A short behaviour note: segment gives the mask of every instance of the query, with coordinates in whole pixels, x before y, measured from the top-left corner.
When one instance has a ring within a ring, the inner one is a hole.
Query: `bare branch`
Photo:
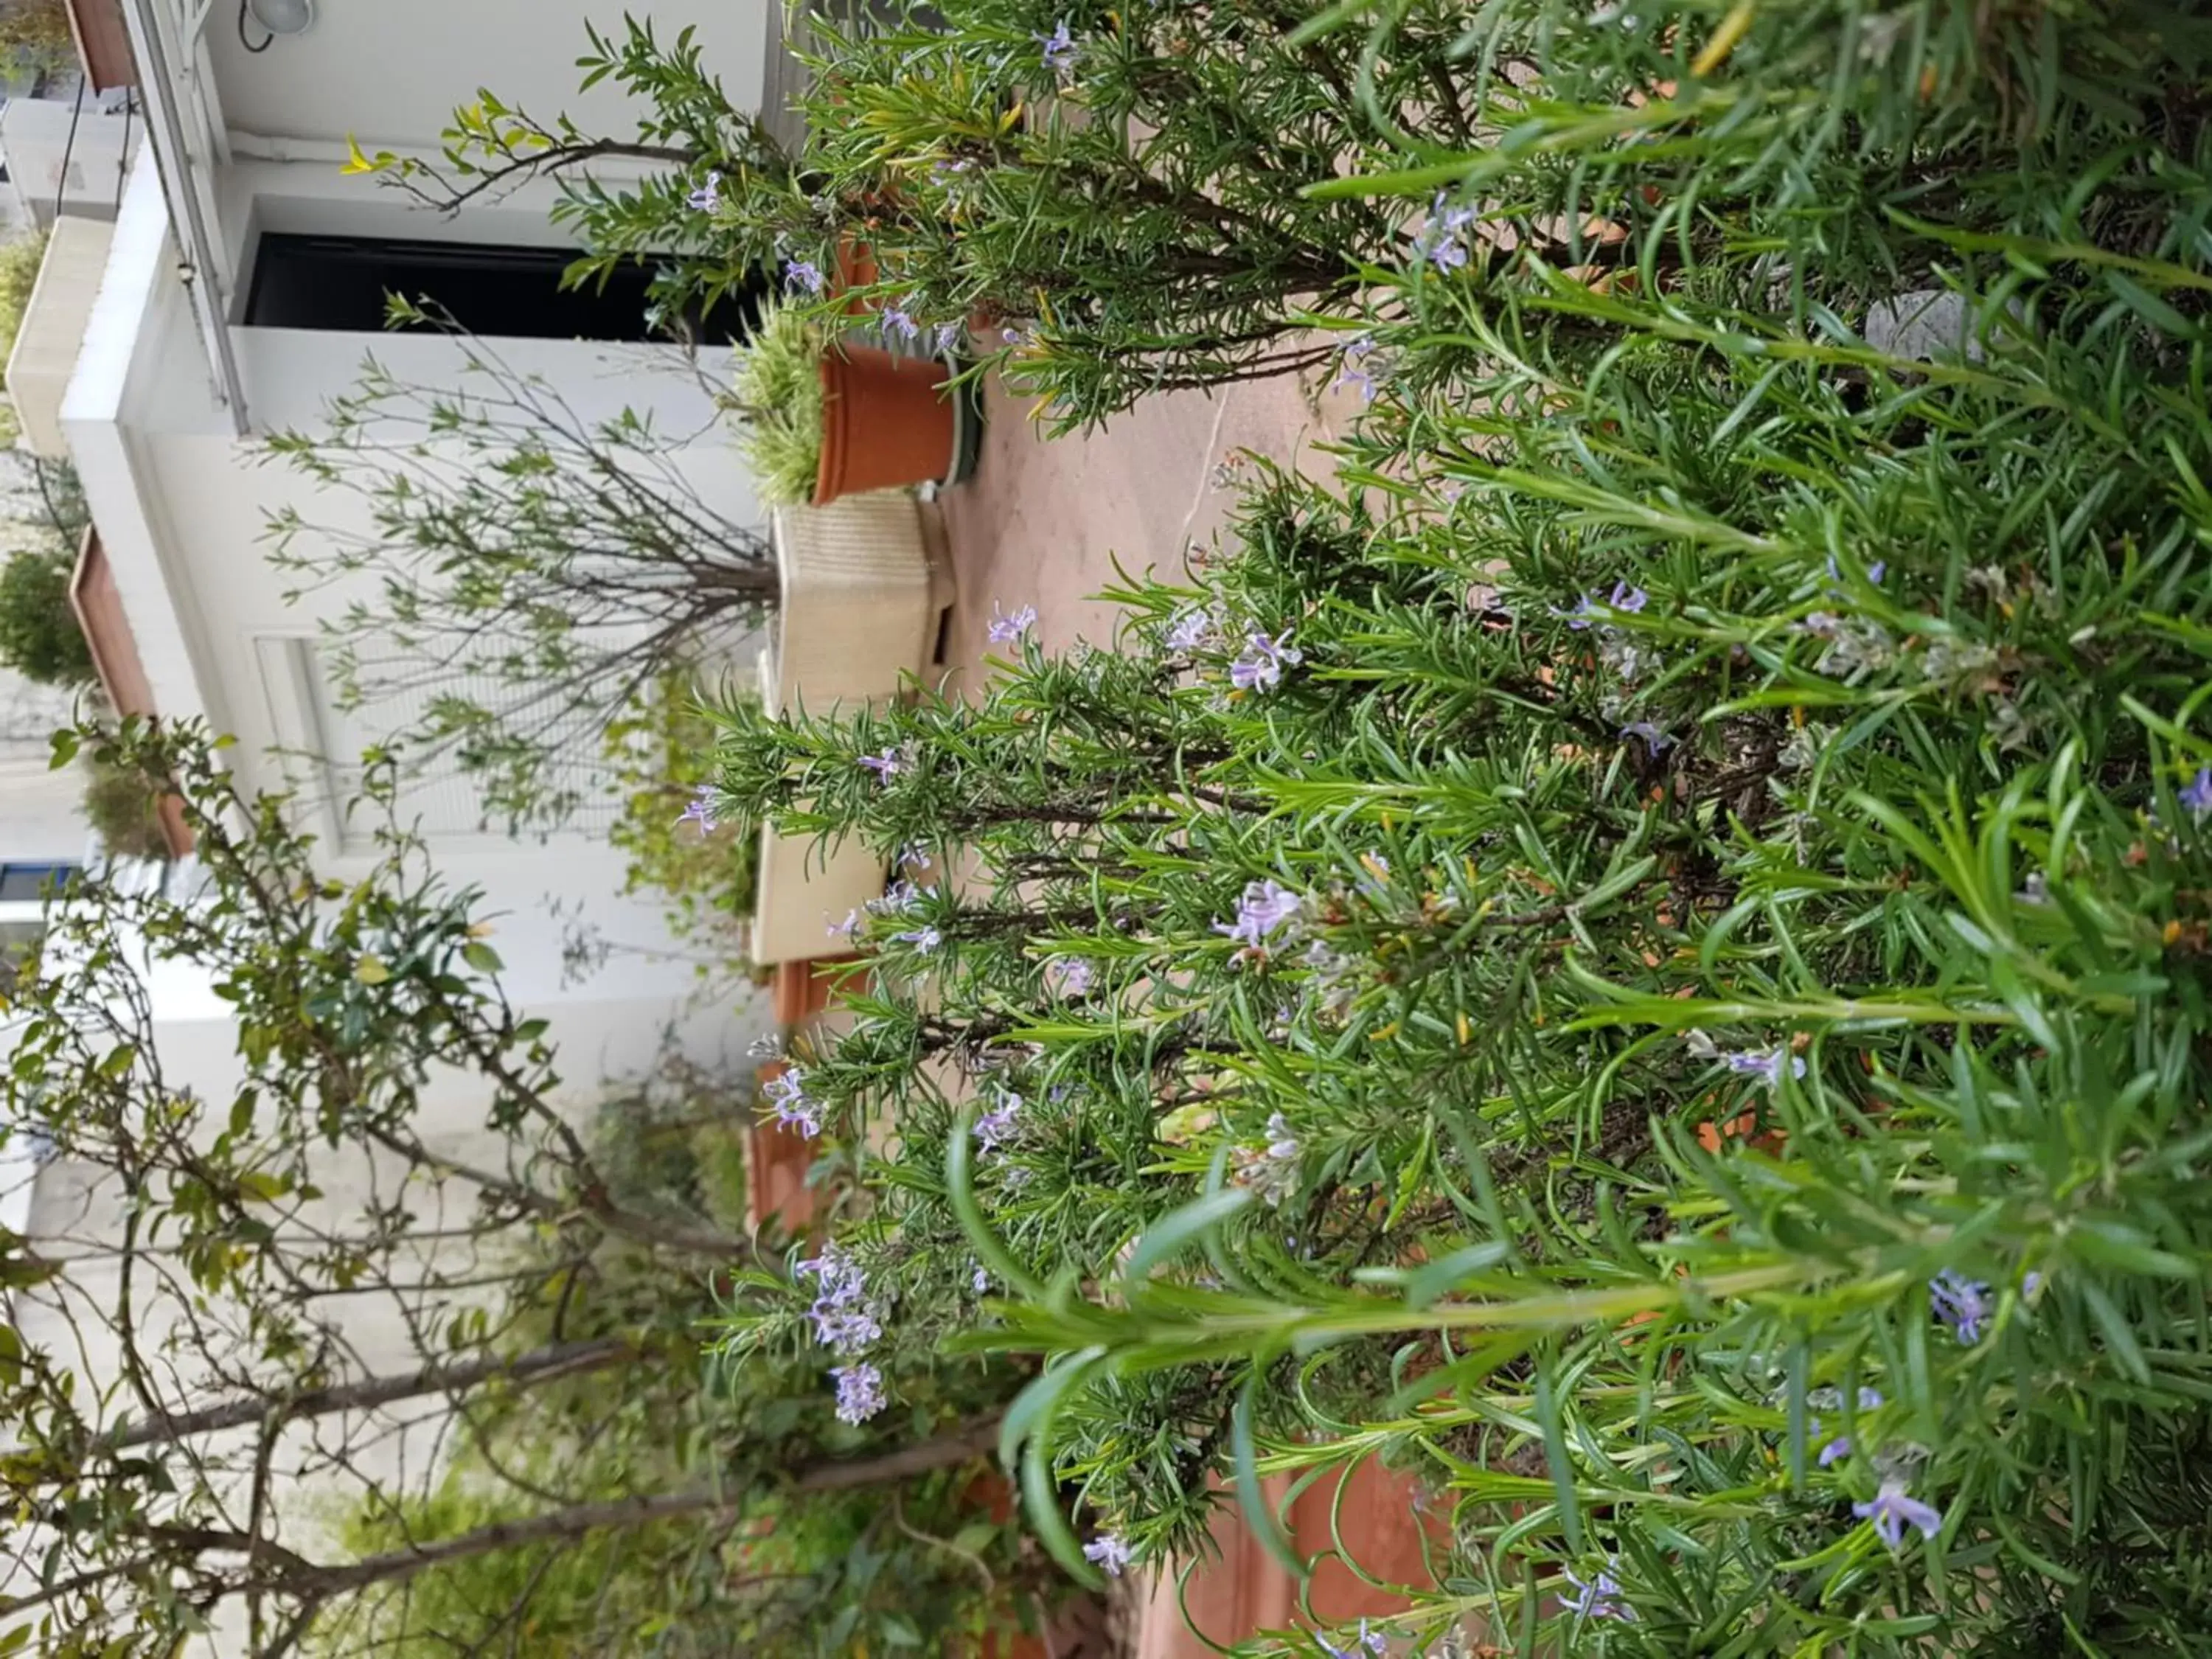
[[[510,1358],[488,1355],[448,1365],[428,1364],[410,1374],[374,1377],[303,1392],[284,1400],[240,1400],[144,1421],[100,1437],[94,1449],[103,1452],[125,1450],[244,1426],[277,1415],[290,1420],[354,1410],[370,1410],[422,1395],[460,1395],[496,1380],[526,1387],[635,1358],[638,1349],[628,1341],[610,1340],[562,1344]]]

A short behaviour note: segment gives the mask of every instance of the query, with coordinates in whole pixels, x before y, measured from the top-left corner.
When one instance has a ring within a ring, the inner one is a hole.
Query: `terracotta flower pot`
[[[849,291],[872,286],[879,279],[878,267],[871,246],[856,238],[848,237],[840,243],[836,254],[833,295],[849,295],[845,307],[848,315],[867,316],[879,308],[877,301]]]
[[[822,453],[812,504],[821,506],[846,495],[946,479],[960,471],[963,395],[939,390],[950,372],[936,359],[901,357],[870,346],[848,343],[825,353],[820,370],[824,401]]]

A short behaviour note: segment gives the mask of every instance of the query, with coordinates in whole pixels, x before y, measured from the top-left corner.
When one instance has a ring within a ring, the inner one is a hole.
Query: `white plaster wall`
[[[586,21],[619,38],[625,7],[602,0],[318,0],[318,21],[310,33],[278,41],[258,56],[244,51],[222,6],[206,33],[227,125],[256,133],[360,141],[368,148],[434,145],[457,106],[475,102],[481,88],[549,119],[565,109],[586,127],[606,126],[627,136],[635,125],[611,83],[580,94],[575,59],[587,49]],[[772,0],[671,0],[641,10],[665,44],[693,25],[708,65],[740,109],[759,106]]]

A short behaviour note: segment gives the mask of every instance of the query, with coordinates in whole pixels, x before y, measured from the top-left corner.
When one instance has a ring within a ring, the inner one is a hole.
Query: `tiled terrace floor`
[[[987,392],[988,431],[976,476],[942,497],[958,593],[946,650],[946,665],[972,680],[989,648],[985,638],[994,605],[1036,606],[1041,643],[1055,650],[1082,638],[1103,645],[1114,636],[1113,610],[1089,598],[1112,580],[1115,556],[1133,576],[1150,568],[1179,577],[1185,544],[1211,538],[1233,503],[1233,491],[1213,486],[1214,470],[1234,452],[1248,450],[1327,477],[1330,459],[1317,449],[1340,434],[1356,410],[1356,394],[1285,379],[1236,386],[1217,395],[1185,392],[1152,398],[1097,433],[1048,441],[994,383]]]

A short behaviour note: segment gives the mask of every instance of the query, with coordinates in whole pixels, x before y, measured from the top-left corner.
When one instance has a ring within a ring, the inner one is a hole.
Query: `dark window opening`
[[[50,890],[59,890],[70,886],[82,873],[81,866],[72,863],[0,863],[0,902],[36,902],[46,897]]]
[[[563,289],[562,274],[577,256],[571,249],[270,234],[260,239],[244,320],[249,326],[371,332],[385,330],[388,295],[435,302],[469,333],[491,337],[641,342],[667,337],[669,331],[656,325],[647,292],[655,272],[648,265],[626,264],[577,289]],[[695,317],[687,332],[707,342],[727,343],[744,337],[755,322],[768,282],[763,278],[718,304],[702,327]]]

